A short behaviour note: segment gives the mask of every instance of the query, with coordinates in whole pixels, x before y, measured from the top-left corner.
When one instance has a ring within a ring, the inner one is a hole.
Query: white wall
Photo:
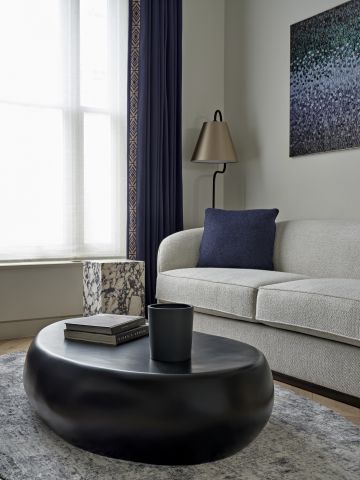
[[[289,93],[290,25],[344,2],[336,0],[226,0],[225,107],[240,155],[241,165],[234,175],[225,177],[225,208],[250,208],[277,207],[281,210],[279,218],[360,218],[360,149],[289,158]]]
[[[225,0],[183,0],[183,144],[183,181],[184,203],[184,227],[189,228],[203,225],[204,211],[207,207],[211,207],[212,197],[212,175],[216,166],[202,165],[189,163],[202,125],[204,121],[212,120],[214,111],[218,108],[224,111],[224,22]],[[221,208],[223,204],[223,177],[217,175],[217,206]]]
[[[71,263],[62,265],[0,266],[0,338],[10,338],[30,336],[34,334],[45,325],[59,319],[72,316],[82,315],[82,263]]]

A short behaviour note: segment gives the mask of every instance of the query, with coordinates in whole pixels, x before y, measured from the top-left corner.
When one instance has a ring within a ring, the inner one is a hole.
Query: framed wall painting
[[[290,157],[360,147],[360,0],[352,0],[312,17],[292,25],[290,31],[291,44],[290,61]]]

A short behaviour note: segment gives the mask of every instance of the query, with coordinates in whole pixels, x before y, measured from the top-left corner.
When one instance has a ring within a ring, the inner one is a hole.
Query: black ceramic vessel
[[[193,307],[187,304],[173,303],[167,304],[153,304],[148,306],[149,333],[150,341],[150,353],[152,360],[167,362],[180,362],[189,360],[191,356],[193,321]]]

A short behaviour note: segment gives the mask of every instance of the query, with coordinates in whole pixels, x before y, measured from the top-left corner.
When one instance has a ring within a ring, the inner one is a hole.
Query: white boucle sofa
[[[220,268],[196,268],[203,229],[199,228],[179,232],[168,237],[161,243],[158,254],[157,301],[162,302],[185,302],[193,305],[195,311],[194,330],[237,339],[251,344],[264,352],[275,375],[280,374],[290,382],[295,380],[326,388],[329,395],[341,399],[342,394],[346,394],[348,402],[360,405],[360,222],[313,220],[295,220],[277,223],[274,257],[274,271]]]

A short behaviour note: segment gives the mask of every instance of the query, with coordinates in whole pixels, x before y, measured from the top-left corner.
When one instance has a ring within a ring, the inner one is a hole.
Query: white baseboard
[[[12,339],[30,337],[35,336],[41,329],[50,324],[63,319],[67,318],[82,317],[82,312],[77,315],[75,315],[64,317],[58,317],[35,319],[30,319],[13,321],[5,322],[0,322],[0,339],[4,340],[7,339]]]

